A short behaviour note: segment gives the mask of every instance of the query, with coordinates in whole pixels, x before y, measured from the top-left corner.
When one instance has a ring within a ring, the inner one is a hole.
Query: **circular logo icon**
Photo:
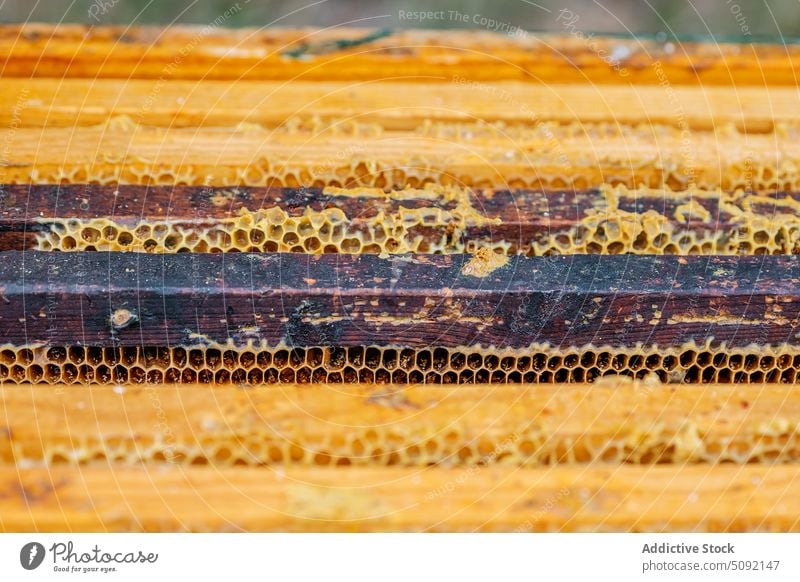
[[[23,568],[27,570],[33,570],[40,566],[45,557],[45,549],[43,545],[37,542],[30,542],[23,546],[20,552],[20,562]]]

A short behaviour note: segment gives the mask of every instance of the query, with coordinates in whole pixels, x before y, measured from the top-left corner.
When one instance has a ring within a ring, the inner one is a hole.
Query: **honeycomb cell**
[[[198,346],[165,348],[152,346],[104,348],[74,346],[20,347],[0,346],[0,372],[5,382],[98,383],[124,382],[141,383],[226,383],[248,384],[301,382],[348,383],[562,383],[593,382],[606,375],[622,375],[637,378],[655,377],[664,382],[694,383],[727,382],[791,383],[795,381],[800,364],[800,357],[793,346],[733,348],[690,343],[684,346],[629,349],[587,346],[583,349],[566,350],[545,346],[533,346],[529,349],[473,348],[421,349],[369,346],[342,348],[322,346],[305,348],[267,347]]]

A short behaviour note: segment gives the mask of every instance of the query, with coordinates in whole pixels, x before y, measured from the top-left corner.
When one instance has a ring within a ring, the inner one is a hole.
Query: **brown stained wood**
[[[100,124],[127,116],[130,123],[163,127],[236,126],[242,122],[274,128],[301,120],[345,126],[350,123],[373,124],[389,130],[412,130],[427,123],[489,123],[533,126],[545,122],[580,125],[602,123],[636,125],[643,123],[707,130],[734,124],[751,132],[772,130],[775,124],[798,124],[797,91],[789,87],[742,86],[734,92],[727,87],[702,86],[559,84],[537,84],[514,81],[469,83],[453,76],[434,84],[409,81],[332,82],[328,81],[164,81],[141,79],[0,79],[0,126],[47,127]]]
[[[242,29],[171,27],[167,29],[68,25],[25,24],[4,26],[0,33],[0,56],[4,61],[2,70],[4,77],[46,77],[183,79],[360,80],[412,78],[422,83],[459,76],[482,80],[516,79],[532,82],[643,84],[797,85],[798,47],[792,44],[749,44],[678,41],[660,42],[653,40],[592,37],[590,48],[586,39],[567,34],[562,35],[523,33],[513,36],[477,30],[373,30],[361,28],[310,29]],[[608,63],[609,55],[618,60]]]
[[[667,190],[508,190],[464,191],[463,198],[446,191],[397,191],[386,193],[368,189],[342,191],[313,188],[294,188],[104,185],[40,185],[0,184],[0,250],[35,250],[42,235],[57,231],[65,219],[75,219],[85,226],[97,227],[93,219],[106,219],[111,224],[133,229],[142,224],[162,223],[176,229],[200,231],[245,213],[280,209],[288,217],[297,218],[333,209],[340,210],[348,224],[348,233],[361,232],[372,238],[380,217],[400,217],[406,211],[441,213],[435,224],[410,226],[405,236],[409,240],[421,237],[431,247],[447,253],[492,244],[506,244],[508,253],[538,254],[557,251],[559,237],[590,238],[597,226],[633,220],[636,224],[661,221],[675,231],[668,242],[675,244],[662,250],[667,254],[753,252],[756,245],[752,237],[742,236],[738,246],[732,242],[735,229],[777,228],[800,229],[800,221],[791,209],[800,204],[800,193],[780,192],[758,197],[746,194],[732,195],[716,192],[678,194]],[[640,247],[633,231],[620,247],[620,252],[659,252],[649,242]],[[697,241],[717,241],[704,249],[699,243],[686,249],[673,243],[687,233]],[[776,240],[773,252],[794,253],[796,240],[785,236],[782,242]],[[616,248],[610,239],[607,245],[587,243],[587,252],[610,252]],[[458,203],[467,202],[475,213],[466,216]],[[587,219],[595,220],[582,234],[576,234]],[[102,249],[102,244],[85,244],[81,249]],[[441,239],[448,231],[453,234],[442,246]]]
[[[516,38],[477,31],[160,29],[35,25],[0,26],[0,127],[0,265],[0,531],[799,531],[797,488],[800,346],[800,201],[797,46],[631,40],[526,34]],[[387,192],[432,183],[459,187],[457,195],[423,191]],[[41,252],[34,250],[115,251],[106,229],[129,250],[169,253]],[[329,242],[313,230],[323,224],[351,230]],[[341,192],[324,186],[371,186],[377,189]],[[475,383],[451,390],[421,383]],[[180,244],[167,242],[172,231],[189,232]],[[562,383],[555,392],[529,382]],[[36,382],[85,384],[62,388]]]
[[[666,256],[581,255],[548,257],[513,257],[482,272],[473,268],[476,258],[468,255],[312,255],[291,253],[259,254],[210,254],[62,253],[6,251],[0,257],[0,334],[8,344],[115,346],[153,345],[158,346],[255,341],[292,347],[382,345],[416,347],[485,346],[527,348],[534,344],[565,346],[605,345],[632,348],[638,344],[668,346],[713,340],[714,345],[799,345],[796,314],[800,306],[800,258],[793,256],[690,257]]]
[[[321,386],[286,384],[278,388],[243,388],[233,385],[123,385],[58,389],[48,385],[0,386],[0,463],[30,466],[35,464],[146,465],[178,464],[182,465],[365,466],[479,465],[532,466],[602,462],[642,464],[665,463],[795,463],[800,457],[800,386],[730,385],[680,386],[607,377],[595,384],[563,385],[552,391],[536,385],[487,384],[448,390],[435,386],[359,385]]]
[[[615,531],[619,532],[754,531],[790,532],[800,530],[800,498],[795,494],[800,481],[800,469],[793,466],[609,466],[520,469],[512,467],[452,468],[288,468],[277,471],[270,468],[97,467],[21,469],[7,465],[0,467],[0,529],[7,532],[194,531],[446,531]]]

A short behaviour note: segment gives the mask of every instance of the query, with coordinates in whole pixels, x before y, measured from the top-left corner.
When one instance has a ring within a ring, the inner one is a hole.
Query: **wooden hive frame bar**
[[[20,127],[65,127],[97,125],[123,116],[140,125],[172,127],[225,126],[254,123],[266,129],[294,123],[369,124],[388,130],[410,130],[430,123],[474,123],[535,125],[546,122],[572,125],[606,124],[639,125],[643,123],[701,130],[719,129],[731,124],[751,132],[769,132],[776,126],[800,123],[796,105],[796,91],[790,87],[741,86],[736,88],[707,86],[701,90],[689,86],[629,85],[537,84],[516,81],[470,82],[451,76],[432,83],[393,81],[344,82],[280,81],[164,81],[133,79],[0,79],[0,125]]]
[[[798,48],[791,44],[758,44],[744,45],[710,42],[674,41],[593,37],[591,48],[584,39],[564,35],[532,34],[512,36],[480,31],[436,31],[338,28],[321,31],[309,29],[243,29],[239,31],[210,31],[189,27],[154,28],[29,25],[5,25],[0,32],[0,55],[4,57],[3,76],[16,77],[142,78],[159,79],[363,80],[411,77],[428,84],[431,77],[462,77],[489,81],[511,79],[539,82],[623,84],[796,85]],[[617,60],[609,62],[609,55],[619,55]]]
[[[214,187],[159,186],[48,185],[0,185],[0,250],[129,251],[164,253],[185,252],[272,251],[312,253],[464,253],[487,247],[510,254],[544,255],[586,253],[591,254],[796,254],[800,248],[799,194],[787,191],[768,194],[690,190],[603,188],[580,191],[514,190],[479,190],[433,187],[386,192],[374,189]]]
[[[421,186],[429,183],[480,188],[590,189],[603,184],[652,187],[720,189],[731,192],[740,188],[760,191],[800,189],[800,147],[795,139],[796,128],[777,133],[743,135],[734,130],[692,132],[687,138],[679,128],[632,128],[624,126],[527,128],[503,130],[484,125],[432,127],[411,131],[382,131],[379,135],[357,128],[340,132],[336,128],[267,130],[259,128],[168,128],[124,125],[116,129],[105,126],[0,129],[3,163],[0,167],[0,181],[7,183],[88,183],[289,186],[368,186],[389,189]]]
[[[796,491],[800,476],[797,466],[631,466],[553,467],[541,469],[465,468],[293,468],[281,469],[197,467],[189,468],[55,467],[22,471],[5,465],[0,468],[0,526],[5,531],[59,532],[64,531],[447,531],[628,531],[641,532],[798,531],[800,504]]]
[[[199,345],[260,345],[304,348],[317,346],[348,347],[377,345],[412,348],[490,346],[525,350],[536,344],[563,348],[599,345],[630,349],[645,345],[673,346],[713,338],[715,347],[798,346],[795,314],[799,305],[800,258],[793,256],[694,257],[581,255],[533,258],[504,256],[488,251],[467,255],[391,255],[227,254],[46,253],[6,251],[0,264],[0,319],[6,343],[16,345],[154,346]]]
[[[533,385],[490,384],[446,390],[436,386],[361,385],[315,386],[286,384],[279,387],[243,389],[233,384],[215,386],[150,384],[88,387],[60,390],[48,385],[0,386],[0,463],[30,466],[89,465],[210,465],[222,468],[236,466],[361,466],[452,467],[574,465],[593,463],[662,464],[707,463],[755,463],[794,464],[800,459],[800,387],[770,385],[672,385],[608,376],[594,384],[563,385],[552,391]]]

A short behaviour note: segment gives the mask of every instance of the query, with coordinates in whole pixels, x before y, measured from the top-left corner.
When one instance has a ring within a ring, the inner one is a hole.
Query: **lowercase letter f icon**
[[[27,570],[33,570],[40,566],[45,557],[45,549],[43,545],[37,542],[30,542],[23,546],[20,552],[20,563],[23,568]]]

